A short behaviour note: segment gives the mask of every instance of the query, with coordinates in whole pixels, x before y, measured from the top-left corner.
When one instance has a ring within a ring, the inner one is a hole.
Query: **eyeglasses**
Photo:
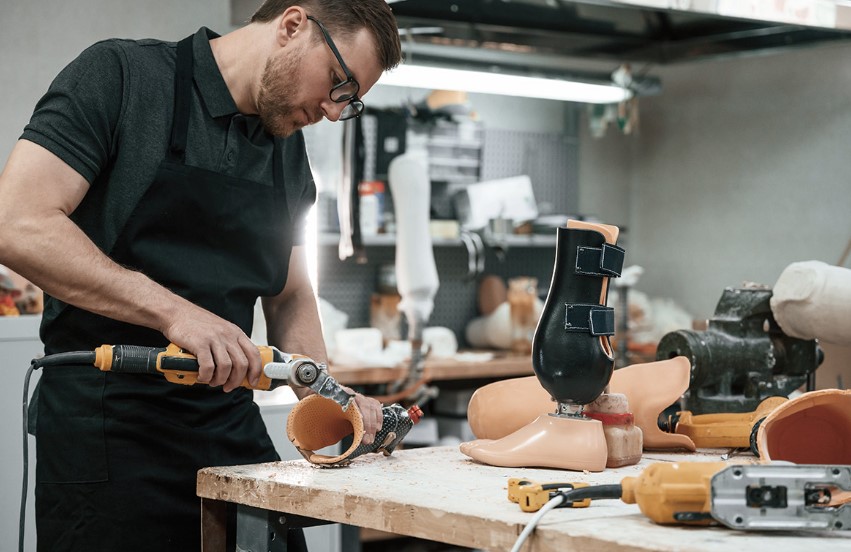
[[[339,120],[345,120],[354,118],[360,116],[364,109],[364,104],[358,96],[359,88],[359,84],[355,79],[343,60],[335,44],[323,24],[315,18],[308,15],[307,18],[317,24],[321,31],[327,44],[339,63],[344,73],[346,80],[335,85],[331,89],[329,93],[330,99],[336,103],[348,103],[341,113]]]

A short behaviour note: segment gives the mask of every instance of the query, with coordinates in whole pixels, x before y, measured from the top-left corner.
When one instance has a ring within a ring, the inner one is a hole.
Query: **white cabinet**
[[[33,358],[44,351],[38,335],[40,316],[25,315],[17,317],[0,317],[0,359],[4,376],[0,404],[0,442],[5,443],[0,449],[0,488],[5,489],[0,505],[0,550],[18,550],[18,528],[23,468],[22,456],[23,450],[23,387],[26,373]],[[33,437],[28,436],[30,460],[26,522],[25,551],[35,550],[34,506],[33,502],[35,442]],[[28,390],[31,394],[40,373],[35,371]]]

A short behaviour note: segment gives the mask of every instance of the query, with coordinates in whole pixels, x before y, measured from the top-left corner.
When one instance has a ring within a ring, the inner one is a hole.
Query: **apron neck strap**
[[[175,92],[173,121],[170,144],[168,151],[168,156],[171,160],[181,162],[185,161],[185,154],[189,122],[191,92],[193,84],[193,44],[194,34],[180,41],[177,46],[177,58],[175,80]]]

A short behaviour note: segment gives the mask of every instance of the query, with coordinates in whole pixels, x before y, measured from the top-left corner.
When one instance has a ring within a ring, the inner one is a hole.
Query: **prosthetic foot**
[[[555,263],[550,289],[534,335],[532,350],[532,361],[536,376],[549,398],[557,403],[554,413],[540,416],[499,439],[461,444],[461,451],[476,460],[487,464],[509,467],[536,466],[575,470],[601,471],[606,467],[607,451],[602,423],[582,415],[583,405],[594,401],[606,387],[612,374],[614,359],[608,337],[614,333],[614,311],[606,306],[608,278],[620,275],[624,252],[615,245],[619,231],[613,226],[569,221],[567,228],[558,228]],[[495,407],[497,411],[511,410],[512,400]]]
[[[609,386],[609,392],[626,394],[630,410],[633,414],[636,426],[642,430],[644,449],[680,449],[695,450],[695,446],[689,436],[662,432],[656,423],[661,412],[679,399],[688,387],[690,379],[690,365],[685,356],[667,360],[633,365],[614,371]],[[519,429],[552,410],[552,400],[534,376],[496,382],[479,388],[473,395],[468,406],[468,420],[474,435],[480,439],[499,439]]]
[[[460,444],[461,452],[480,462],[491,465],[506,467],[545,467],[580,471],[585,470],[596,472],[602,471],[606,467],[607,457],[607,447],[601,421],[580,417],[563,417],[553,414],[538,416],[533,422],[498,440],[480,440]]]

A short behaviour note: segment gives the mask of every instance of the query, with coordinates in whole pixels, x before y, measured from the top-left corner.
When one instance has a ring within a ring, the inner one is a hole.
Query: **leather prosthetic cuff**
[[[362,414],[353,400],[345,412],[340,405],[331,400],[315,395],[310,395],[297,403],[289,415],[287,422],[287,433],[290,440],[302,456],[311,463],[330,466],[339,466],[348,464],[352,458],[352,454],[363,441],[364,431]],[[349,435],[352,435],[352,445],[339,456],[322,455],[315,452],[323,448],[335,445]]]
[[[366,453],[377,452],[390,455],[404,438],[422,414],[417,406],[407,410],[397,404],[382,407],[382,425],[375,437],[373,443],[367,444],[362,443],[365,433],[362,415],[354,400],[344,412],[340,405],[333,401],[317,395],[311,395],[298,402],[288,417],[287,426],[288,437],[302,456],[309,462],[320,466],[335,467],[348,465],[352,460]],[[325,455],[315,452],[323,448],[335,445],[348,436],[352,436],[352,443],[344,452],[335,456]]]

